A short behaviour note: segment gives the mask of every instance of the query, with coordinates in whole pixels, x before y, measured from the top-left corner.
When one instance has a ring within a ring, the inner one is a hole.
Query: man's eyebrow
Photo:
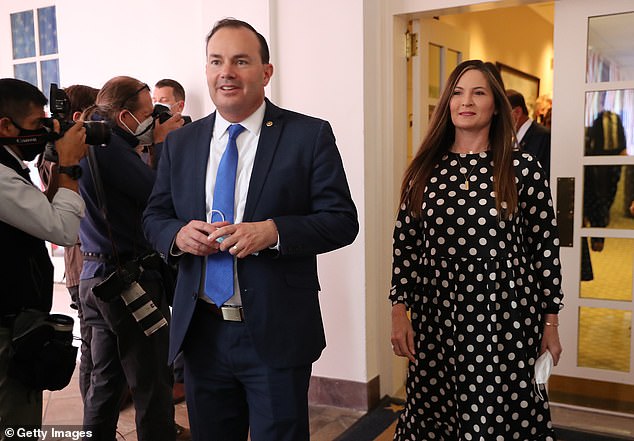
[[[231,60],[245,58],[249,59],[253,57],[247,53],[241,53],[231,56]],[[209,53],[211,54],[208,54],[208,58],[223,58],[222,55],[213,53]]]

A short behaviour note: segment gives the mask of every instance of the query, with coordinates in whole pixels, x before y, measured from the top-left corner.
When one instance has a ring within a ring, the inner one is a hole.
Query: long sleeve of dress
[[[393,237],[393,247],[392,280],[389,298],[393,304],[400,303],[404,303],[409,309],[413,301],[415,292],[421,281],[421,251],[423,242],[422,221],[412,217],[409,210],[403,204],[400,208],[395,225]]]
[[[544,171],[539,165],[536,160],[531,157],[526,161],[528,166],[524,170],[524,176],[518,176],[520,183],[518,190],[520,213],[522,217],[523,233],[527,248],[527,252],[531,259],[538,278],[538,284],[542,291],[542,305],[544,313],[557,314],[563,306],[562,300],[563,294],[561,287],[561,268],[559,254],[559,241],[558,230],[549,186]]]

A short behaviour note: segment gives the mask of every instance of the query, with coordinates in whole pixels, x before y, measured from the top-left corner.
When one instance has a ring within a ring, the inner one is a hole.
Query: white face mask
[[[534,380],[535,384],[536,393],[542,400],[544,399],[540,389],[540,385],[546,385],[552,369],[554,362],[551,354],[547,349],[536,361],[534,366],[535,370]]]
[[[551,373],[554,364],[552,356],[550,352],[547,349],[536,361],[534,366],[535,368],[535,374],[534,379],[537,384],[546,384]]]
[[[138,140],[141,145],[148,145],[153,144],[153,134],[154,120],[152,116],[150,116],[140,123],[131,111],[130,114],[138,124],[137,130],[133,131],[122,121],[120,116],[120,121],[130,133],[134,135]]]

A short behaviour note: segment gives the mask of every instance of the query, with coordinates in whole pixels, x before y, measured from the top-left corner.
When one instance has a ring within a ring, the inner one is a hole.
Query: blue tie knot
[[[241,132],[242,133],[245,129],[246,128],[239,124],[233,124],[231,125],[230,125],[228,130],[229,132],[229,139],[235,141]]]

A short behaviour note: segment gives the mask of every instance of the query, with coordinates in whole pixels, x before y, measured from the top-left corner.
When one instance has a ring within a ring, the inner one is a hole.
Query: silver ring
[[[233,245],[235,246],[232,246],[232,249],[236,251],[238,250],[238,249],[237,245]]]

